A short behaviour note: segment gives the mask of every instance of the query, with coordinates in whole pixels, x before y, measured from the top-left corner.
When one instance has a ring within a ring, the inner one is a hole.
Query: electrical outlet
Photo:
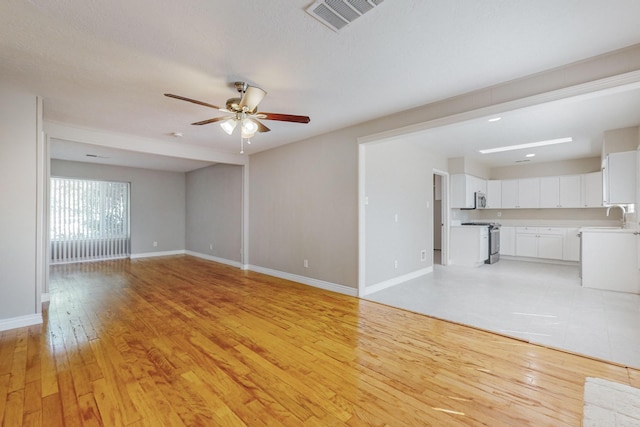
[[[306,259],[305,258],[303,264],[304,268],[308,268],[309,266],[308,260]]]
[[[211,242],[210,244],[209,247],[210,245],[210,250],[213,250],[213,245]]]
[[[398,260],[395,260],[394,263],[394,268],[397,269],[398,267]]]
[[[503,212],[498,211],[497,213],[497,217],[501,217],[502,213]]]
[[[158,242],[156,241],[154,241],[153,244],[154,247],[157,247],[158,246]]]
[[[424,249],[420,251],[420,260],[422,261],[426,261],[427,259],[427,251],[428,250]]]

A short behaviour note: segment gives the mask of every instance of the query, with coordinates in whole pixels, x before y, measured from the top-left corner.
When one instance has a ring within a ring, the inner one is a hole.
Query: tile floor
[[[520,338],[532,342],[612,361],[628,366],[640,368],[640,295],[605,291],[581,287],[578,275],[578,267],[527,262],[503,259],[496,263],[475,268],[435,265],[433,273],[375,293],[365,297],[370,300]]]

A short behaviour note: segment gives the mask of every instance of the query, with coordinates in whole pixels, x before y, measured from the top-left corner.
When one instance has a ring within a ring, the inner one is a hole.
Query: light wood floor
[[[131,261],[127,260],[59,266],[52,269],[51,302],[44,314],[44,325],[0,332],[0,418],[4,426],[108,425],[113,426],[238,426],[434,425],[439,426],[580,426],[582,415],[583,385],[586,377],[598,377],[640,387],[640,372],[541,347],[377,304],[186,256]]]

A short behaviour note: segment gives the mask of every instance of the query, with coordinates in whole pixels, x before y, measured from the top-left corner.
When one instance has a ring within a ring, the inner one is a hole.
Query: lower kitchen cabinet
[[[564,228],[544,227],[516,227],[516,256],[561,260],[563,259],[563,253],[565,230]]]
[[[568,261],[580,261],[580,238],[579,234],[580,232],[579,228],[567,228],[565,231],[563,251],[563,260]]]
[[[516,242],[515,235],[516,227],[503,226],[500,230],[500,254],[508,256],[516,256]]]
[[[488,243],[489,235],[487,226],[453,226],[450,230],[450,264],[474,267],[482,265],[489,256],[489,247]]]
[[[582,234],[582,285],[586,287],[639,294],[640,290],[640,272],[638,268],[638,237],[633,230],[617,230],[613,232],[607,232],[603,230],[591,231],[583,229]]]

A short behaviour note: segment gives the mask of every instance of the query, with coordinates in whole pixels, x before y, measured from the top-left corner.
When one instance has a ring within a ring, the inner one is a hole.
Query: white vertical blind
[[[59,178],[51,178],[50,222],[51,258],[52,263],[74,262],[88,260],[95,260],[128,257],[130,252],[129,211],[129,183]]]

